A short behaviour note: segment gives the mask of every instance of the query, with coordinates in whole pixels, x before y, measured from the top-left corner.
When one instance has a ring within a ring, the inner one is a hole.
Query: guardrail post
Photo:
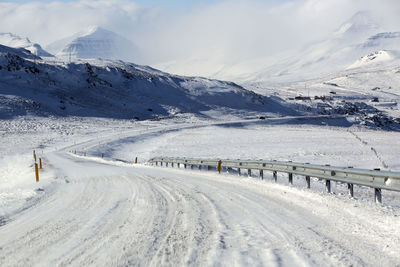
[[[36,163],[34,164],[35,168],[35,174],[36,182],[39,182],[39,177],[38,164]]]
[[[174,167],[174,163],[172,161],[171,166],[173,169]]]
[[[354,195],[354,185],[349,183],[347,184],[348,188],[348,192],[351,198],[352,197],[353,199]]]
[[[289,184],[293,185],[293,175],[294,174],[290,173],[288,175]]]
[[[260,172],[260,176],[262,180],[264,179],[263,170],[261,168]]]
[[[238,174],[240,177],[241,173],[241,168],[238,168]]]
[[[248,169],[248,177],[251,177],[252,176],[251,169]]]
[[[168,162],[166,162],[166,167],[168,167]]]
[[[327,193],[331,193],[331,181],[330,180],[326,180],[326,189]]]
[[[381,190],[380,188],[376,188],[374,189],[375,193],[375,202],[381,204],[382,202],[382,195]]]
[[[177,167],[180,168],[180,163],[177,163]]]
[[[273,171],[273,177],[275,182],[277,182],[277,171]]]
[[[306,180],[307,188],[310,189],[311,187],[311,181],[310,176],[306,176]]]
[[[138,158],[136,157],[135,157],[135,164],[139,163],[138,162]]]

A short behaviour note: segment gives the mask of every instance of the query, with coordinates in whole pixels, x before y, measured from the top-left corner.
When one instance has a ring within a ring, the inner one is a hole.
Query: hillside
[[[242,117],[260,114],[271,114],[272,116],[297,114],[292,110],[282,105],[276,100],[253,93],[233,83],[196,77],[186,77],[176,76],[161,72],[151,68],[123,62],[99,60],[77,61],[68,64],[55,59],[51,61],[32,57],[26,50],[14,49],[0,45],[0,113],[2,118],[7,118],[19,115],[58,116],[76,116],[105,117],[131,119],[146,119],[157,118],[184,113],[191,113],[203,116],[222,117],[220,116]]]

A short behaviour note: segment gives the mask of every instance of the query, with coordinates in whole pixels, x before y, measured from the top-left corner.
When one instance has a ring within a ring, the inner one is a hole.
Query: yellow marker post
[[[36,182],[39,182],[39,176],[38,165],[39,164],[35,163],[35,172]]]
[[[42,160],[43,159],[39,158],[39,168],[42,169]]]
[[[222,161],[221,160],[218,162],[217,171],[218,169],[218,173],[221,173],[221,169]]]
[[[103,152],[101,157],[104,158],[104,154]]]
[[[35,163],[37,160],[36,154],[34,149],[33,152],[33,156]]]

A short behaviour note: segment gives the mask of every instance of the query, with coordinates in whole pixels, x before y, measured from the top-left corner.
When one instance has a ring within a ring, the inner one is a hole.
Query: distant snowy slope
[[[310,45],[302,51],[288,53],[286,57],[281,57],[278,61],[253,75],[248,75],[248,80],[252,80],[265,81],[270,80],[276,82],[298,81],[313,78],[343,70],[355,61],[361,57],[379,50],[384,50],[397,49],[399,44],[398,40],[394,38],[383,41],[379,40],[381,36],[385,36],[385,33],[379,33],[382,29],[375,21],[373,15],[369,12],[357,12],[354,16],[344,23],[328,38],[319,42]]]
[[[19,36],[15,35],[11,33],[0,33],[0,44],[11,47],[16,48],[23,48],[30,51],[33,54],[39,56],[47,57],[51,57],[54,55],[52,55],[43,49],[42,48],[39,44],[33,43],[27,38],[23,38]]]
[[[375,65],[376,66],[379,64],[385,64],[394,61],[398,60],[396,61],[400,62],[400,51],[394,51],[380,50],[382,51],[377,51],[370,54],[362,57],[348,67],[347,69],[362,68],[362,67]]]
[[[184,113],[193,113],[198,115],[219,117],[224,115],[241,117],[251,114],[292,115],[296,113],[273,99],[261,96],[245,89],[233,83],[194,77],[184,77],[167,74],[148,67],[125,63],[120,61],[89,60],[90,63],[78,61],[70,64],[58,61],[36,61],[36,65],[32,60],[27,60],[20,50],[0,46],[0,113],[2,118],[25,114],[66,116],[70,115],[137,119],[143,119],[156,118]]]
[[[378,51],[391,50],[400,50],[400,32],[390,32],[380,25],[372,12],[366,11],[361,11],[354,14],[351,18],[344,22],[333,32],[327,33],[327,37],[317,42],[311,43],[304,47],[276,54],[272,53],[268,55],[253,59],[238,61],[231,64],[225,64],[218,59],[212,58],[208,58],[202,59],[198,58],[188,59],[181,61],[174,61],[157,64],[160,69],[175,73],[189,75],[193,73],[204,76],[241,82],[264,82],[270,85],[282,84],[316,78],[336,72],[342,71],[362,57]]]
[[[130,61],[137,61],[138,53],[138,49],[136,45],[124,37],[105,29],[96,26],[90,28],[86,31],[81,32],[69,37],[50,44],[47,48],[59,57],[69,59],[78,59],[97,58]]]

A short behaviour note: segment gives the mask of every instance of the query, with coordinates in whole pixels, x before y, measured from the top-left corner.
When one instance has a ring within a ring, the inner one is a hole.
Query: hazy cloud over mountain
[[[146,6],[143,1],[139,2],[124,0],[77,0],[64,2],[34,2],[22,3],[0,2],[0,32],[10,32],[24,36],[45,46],[50,43],[80,31],[92,25],[98,25],[122,35],[139,45],[143,58],[142,63],[149,64],[192,57],[221,58],[225,61],[232,62],[263,56],[303,45],[308,42],[317,40],[333,32],[344,21],[360,10],[371,9],[376,15],[378,21],[388,29],[400,30],[400,21],[397,16],[400,12],[400,2],[396,0],[302,0],[286,1],[230,0],[193,5],[190,9],[173,9],[160,6]]]

